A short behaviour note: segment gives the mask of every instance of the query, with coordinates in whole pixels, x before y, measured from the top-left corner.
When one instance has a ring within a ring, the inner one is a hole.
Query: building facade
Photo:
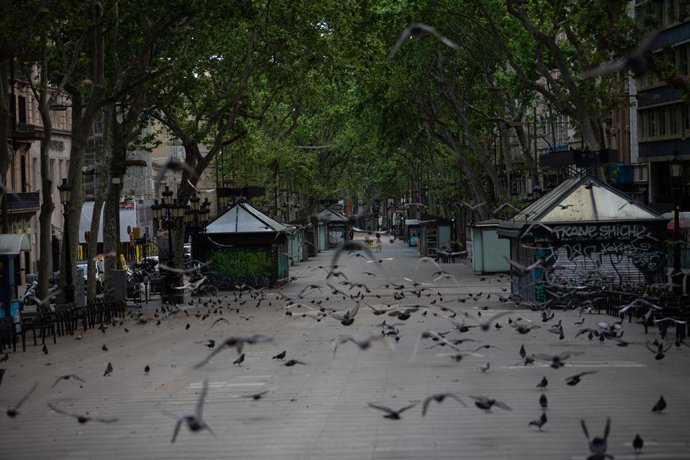
[[[8,217],[11,233],[25,233],[29,238],[31,249],[20,258],[20,284],[24,284],[24,274],[37,272],[39,256],[39,223],[38,219],[41,200],[42,177],[44,173],[52,182],[52,200],[56,205],[52,218],[53,261],[55,267],[59,258],[59,251],[64,223],[57,187],[62,183],[62,178],[66,178],[69,167],[71,144],[71,111],[65,96],[58,96],[56,103],[50,113],[53,129],[50,145],[48,165],[47,171],[41,171],[40,156],[41,141],[45,139],[43,124],[38,108],[38,104],[27,82],[15,77],[10,83],[10,111],[11,125],[9,138],[11,142],[10,164],[4,182],[12,193],[8,195]]]

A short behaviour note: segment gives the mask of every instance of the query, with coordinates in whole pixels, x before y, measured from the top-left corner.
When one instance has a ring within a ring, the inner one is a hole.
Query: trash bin
[[[126,302],[127,296],[127,272],[124,270],[112,270],[113,296],[114,296],[113,301],[119,301]]]

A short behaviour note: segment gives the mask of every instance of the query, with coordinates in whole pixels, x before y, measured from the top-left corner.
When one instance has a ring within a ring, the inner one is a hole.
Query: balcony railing
[[[39,192],[25,192],[21,193],[7,193],[7,204],[8,212],[13,213],[29,213],[38,211],[40,208],[40,201]]]
[[[40,140],[45,138],[45,134],[42,127],[36,125],[21,123],[17,123],[16,129],[10,129],[9,134],[9,138],[13,140],[23,140],[27,141],[34,140]]]

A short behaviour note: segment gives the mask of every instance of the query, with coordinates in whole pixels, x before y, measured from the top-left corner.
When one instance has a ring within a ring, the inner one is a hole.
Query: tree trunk
[[[83,123],[83,118],[76,116],[81,119],[76,123],[76,130],[73,124],[71,144],[70,161],[68,172],[67,182],[71,188],[69,204],[67,206],[69,210],[65,227],[69,227],[70,241],[66,242],[65,251],[69,251],[70,255],[71,269],[73,283],[76,278],[76,266],[78,251],[78,239],[79,225],[84,198],[82,182],[82,173],[83,163],[86,147],[86,141],[90,128],[90,123],[85,127]],[[67,267],[65,265],[65,257],[62,257],[60,264],[60,285],[64,286],[66,282]],[[73,122],[77,111],[73,110]],[[75,290],[75,296],[81,294]]]
[[[503,201],[508,199],[508,195],[506,189],[498,176],[496,170],[489,160],[483,148],[473,133],[470,123],[461,107],[452,95],[448,94],[452,106],[458,122],[463,129],[465,136],[470,147],[483,166],[486,173],[490,180],[499,201]]]
[[[52,248],[52,215],[54,208],[52,192],[53,192],[53,182],[50,177],[49,163],[50,141],[52,134],[52,123],[48,113],[41,112],[45,138],[41,140],[40,149],[41,185],[41,196],[42,200],[39,217],[40,231],[40,237],[39,242],[40,250],[38,264],[38,276],[37,297],[44,300],[48,296],[50,275],[53,271]]]
[[[97,284],[95,268],[95,262],[92,258],[97,254],[98,242],[98,233],[100,229],[100,224],[103,206],[111,179],[109,169],[103,166],[110,164],[112,156],[112,131],[109,119],[109,112],[106,112],[103,123],[104,129],[104,152],[98,177],[94,206],[91,218],[90,233],[87,243],[89,259],[87,286],[87,301],[91,303],[95,301],[97,293]],[[105,265],[115,258],[108,256],[105,259]],[[104,254],[110,254],[105,249]],[[105,276],[109,276],[107,270]]]
[[[100,185],[96,195],[91,220],[90,230],[89,236],[86,241],[87,245],[88,268],[87,287],[87,303],[94,303],[97,295],[96,260],[93,258],[97,255],[98,249],[98,235],[100,228],[101,212],[104,201],[104,192],[105,188]],[[107,256],[106,261],[110,258]]]
[[[112,179],[109,185],[105,201],[103,225],[103,236],[104,252],[109,253],[116,252],[120,241],[120,232],[118,224],[120,208],[119,204],[122,190],[122,183],[123,175],[121,171],[124,169],[124,158],[121,152],[113,152],[111,175]],[[112,270],[119,270],[119,261],[116,257],[106,259],[105,287],[107,295],[112,294]]]
[[[457,157],[470,184],[470,191],[475,202],[480,203],[489,203],[488,197],[481,181],[475,169],[469,161],[465,152],[458,139],[450,132],[444,132],[437,135],[441,141],[455,152]],[[486,205],[475,210],[480,220],[484,220],[488,218],[488,213]]]

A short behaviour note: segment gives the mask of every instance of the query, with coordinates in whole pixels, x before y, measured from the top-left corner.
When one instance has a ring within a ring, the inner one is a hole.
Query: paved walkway
[[[0,417],[0,459],[150,458],[319,459],[585,459],[590,452],[579,421],[585,419],[592,435],[602,435],[607,416],[612,418],[608,452],[618,459],[690,459],[690,437],[685,423],[690,413],[690,349],[672,347],[664,360],[656,360],[643,343],[655,338],[652,332],[645,336],[640,325],[624,323],[626,347],[576,336],[578,312],[557,312],[555,320],[543,324],[538,314],[498,300],[510,289],[506,276],[475,276],[468,260],[436,267],[401,244],[384,243],[379,262],[367,263],[365,258],[342,254],[337,264],[350,281],[366,283],[371,289],[351,327],[329,317],[320,321],[297,314],[308,309],[293,307],[288,317],[277,294],[294,296],[306,287],[303,304],[350,310],[356,302],[331,293],[324,280],[333,250],[290,268],[296,279],[282,289],[269,290],[259,306],[246,290],[240,299],[233,291],[220,294],[222,308],[194,304],[186,313],[156,318],[156,302],[131,311],[149,320],[141,325],[133,317],[103,333],[90,329],[80,341],[64,336],[43,355],[40,344],[9,355],[0,389],[0,407],[14,406],[36,381],[39,385],[14,418]],[[239,356],[233,348],[219,352],[207,365],[194,369],[210,352],[204,342],[256,334],[273,337],[273,342],[246,346],[242,366],[231,364]],[[176,421],[170,414],[192,415],[205,378],[210,382],[203,417],[215,434],[190,431],[183,425],[175,444],[170,442]],[[379,340],[363,351],[350,342],[333,349],[340,334],[380,335],[382,320],[396,325],[400,339],[392,349]],[[467,406],[448,398],[441,404],[432,402],[425,417],[420,404],[403,413],[400,420],[388,420],[368,403],[398,408],[417,403],[438,392],[454,392]],[[457,362],[450,357],[451,351],[419,336],[429,330],[448,333],[447,339],[472,339],[457,346],[466,353],[483,344],[493,345]],[[544,360],[525,367],[517,352],[522,344],[529,354],[572,352],[564,368],[552,369]],[[386,315],[376,316],[366,303],[385,309],[384,304],[427,304],[405,321]],[[456,332],[446,315],[457,314],[454,320],[471,325],[507,309],[510,313],[496,320],[503,328]],[[538,381],[547,376],[548,420],[542,432],[527,423],[540,417]],[[48,409],[48,402],[68,412],[118,420],[110,425],[93,421],[84,424]],[[506,403],[512,411],[494,407],[489,413],[476,408],[471,396],[484,395]],[[520,317],[541,326],[522,336],[507,323]],[[597,371],[574,386],[567,386],[564,378],[585,371]],[[584,328],[613,319],[605,315],[585,314]],[[343,276],[326,280],[349,295],[364,290],[341,284]],[[641,455],[636,457],[630,444],[638,432],[646,442]],[[650,410],[661,394],[669,405],[661,415]],[[547,330],[557,320],[563,321],[564,340]],[[59,376],[75,373],[87,382],[81,386],[73,379],[55,382]],[[432,282],[434,272],[442,269],[455,277]],[[268,391],[259,401],[246,397],[261,391]],[[289,358],[305,362],[291,367],[283,365]],[[271,358],[285,349],[288,356],[282,361]],[[109,361],[113,367],[112,376],[103,375]],[[391,282],[406,284],[400,291]],[[490,362],[488,372],[479,370]]]

